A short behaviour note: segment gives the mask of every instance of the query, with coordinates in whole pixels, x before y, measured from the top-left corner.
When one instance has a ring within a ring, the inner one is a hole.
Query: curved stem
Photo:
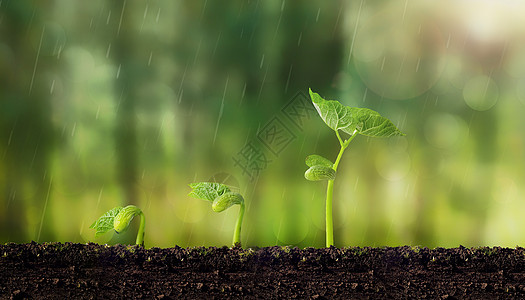
[[[233,244],[234,248],[236,246],[241,247],[241,238],[240,240],[241,228],[243,219],[245,208],[245,206],[244,201],[240,203],[239,215],[237,220],[236,223],[233,238]]]
[[[145,217],[142,211],[141,211],[138,213],[140,217],[140,223],[137,235],[136,242],[137,245],[142,245],[140,246],[144,247],[144,243],[145,227]]]

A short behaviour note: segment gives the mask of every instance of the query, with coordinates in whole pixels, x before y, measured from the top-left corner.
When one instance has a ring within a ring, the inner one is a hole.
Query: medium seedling
[[[193,189],[188,195],[198,199],[207,200],[212,202],[212,210],[216,212],[221,212],[236,204],[240,205],[240,209],[233,236],[233,245],[237,247],[241,247],[241,240],[240,238],[242,222],[245,209],[244,199],[241,194],[232,192],[229,187],[221,183],[209,182],[190,183],[189,186]]]
[[[116,207],[108,211],[89,227],[96,230],[96,237],[109,231],[114,229],[116,233],[124,232],[128,228],[131,221],[135,216],[140,215],[140,223],[136,240],[136,244],[139,245],[144,246],[145,221],[145,217],[142,211],[137,207],[133,205],[129,205],[125,207]]]
[[[311,181],[328,180],[326,199],[326,247],[334,246],[333,234],[332,201],[334,182],[338,165],[345,150],[353,139],[359,134],[371,137],[380,137],[405,136],[389,119],[383,117],[375,111],[365,108],[348,107],[334,100],[325,100],[319,94],[315,93],[310,89],[309,92],[314,106],[322,119],[335,133],[341,148],[334,162],[319,155],[311,155],[306,158],[306,163],[309,168],[305,173],[305,178]],[[339,130],[349,135],[348,139],[342,140]]]

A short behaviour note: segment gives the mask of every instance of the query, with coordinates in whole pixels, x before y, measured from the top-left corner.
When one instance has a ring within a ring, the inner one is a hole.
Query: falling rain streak
[[[38,64],[38,61],[40,56],[40,52],[42,45],[45,30],[45,26],[43,26],[42,32],[40,38],[40,40],[36,56],[32,74],[29,89],[29,94],[30,96],[33,88],[33,87],[35,76]]]
[[[212,145],[215,145],[215,143],[217,136],[220,122],[223,114],[225,97],[226,97],[227,88],[228,86],[229,76],[227,76],[227,77],[224,89],[223,96],[221,102],[221,104],[217,121],[214,134],[213,141]]]

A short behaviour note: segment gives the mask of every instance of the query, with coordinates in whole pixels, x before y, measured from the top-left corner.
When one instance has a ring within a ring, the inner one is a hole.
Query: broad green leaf
[[[96,237],[107,232],[108,231],[112,230],[114,227],[114,219],[117,215],[123,208],[121,207],[115,207],[107,212],[92,224],[89,228],[95,229],[96,231],[95,237],[96,235]]]
[[[315,93],[310,89],[309,92],[314,106],[323,120],[329,127],[335,131],[342,130],[349,134],[353,134],[357,124],[354,124],[352,117],[352,113],[349,107],[344,106],[337,101],[333,100],[326,100],[322,98],[319,94]]]
[[[311,166],[305,173],[305,175],[304,175],[306,179],[311,181],[330,180],[334,180],[336,175],[336,174],[335,170],[330,167],[328,167],[320,165],[314,165],[316,166]]]
[[[232,191],[226,185],[218,183],[210,182],[201,182],[197,183],[193,183],[188,185],[193,189],[188,195],[198,199],[207,200],[212,202],[218,197],[226,193]]]
[[[359,134],[372,137],[380,137],[401,136],[406,135],[400,131],[389,119],[383,117],[375,111],[365,108],[355,108],[354,118],[357,124],[357,129]]]
[[[307,156],[305,161],[307,166],[311,167],[316,165],[320,165],[325,166],[331,168],[333,167],[333,163],[328,159],[322,156],[313,154],[315,155],[311,155]]]
[[[405,135],[389,120],[381,116],[378,112],[365,108],[348,107],[343,105],[337,101],[333,100],[324,100],[319,94],[315,93],[310,88],[310,94],[314,106],[323,120],[329,127],[335,131],[340,130],[351,135],[355,132],[366,136],[377,137],[381,137],[400,136]]]

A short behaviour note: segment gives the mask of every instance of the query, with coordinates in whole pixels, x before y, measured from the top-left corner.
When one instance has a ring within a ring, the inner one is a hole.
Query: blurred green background
[[[188,183],[217,179],[238,187],[248,203],[241,237],[245,246],[290,245],[324,247],[325,182],[309,182],[304,179],[304,156],[315,153],[335,159],[339,146],[334,134],[312,110],[307,94],[310,87],[327,99],[336,99],[346,105],[372,108],[393,121],[407,136],[387,139],[355,138],[342,159],[334,189],[334,225],[336,246],[421,245],[431,247],[496,245],[512,247],[525,244],[525,198],[525,134],[525,23],[525,6],[518,1],[372,1],[101,1],[40,1],[8,0],[0,1],[0,242],[59,241],[110,243],[134,243],[138,219],[127,233],[119,235],[108,233],[96,239],[89,225],[112,206],[134,204],[142,208],[146,216],[146,247],[229,246],[238,208],[215,214],[207,202],[189,197]]]

